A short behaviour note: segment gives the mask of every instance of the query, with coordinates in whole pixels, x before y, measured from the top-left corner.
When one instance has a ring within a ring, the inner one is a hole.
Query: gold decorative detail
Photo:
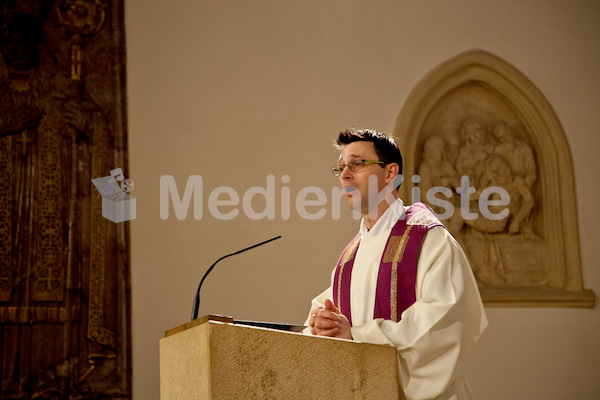
[[[383,258],[383,263],[392,262],[390,284],[390,300],[391,320],[398,322],[397,302],[398,292],[397,284],[398,274],[397,269],[398,265],[402,260],[403,256],[409,236],[409,233],[413,225],[408,225],[402,236],[391,236]]]
[[[338,274],[337,303],[338,309],[339,307],[341,311],[341,288],[343,271],[345,264],[351,260],[354,256],[356,252],[359,241],[359,236],[357,235],[353,240],[351,244],[347,250],[344,254],[340,262],[340,268]]]
[[[114,349],[117,347],[117,337],[115,333],[104,328],[104,298],[106,235],[106,219],[102,217],[102,201],[100,196],[95,193],[91,197],[91,241],[89,295],[89,312],[87,337],[91,340]],[[92,156],[92,177],[102,176],[107,172],[105,167],[108,150],[108,136],[101,122],[101,115],[96,115],[94,119],[94,150]],[[90,362],[94,361],[90,358]]]
[[[27,155],[27,146],[29,143],[33,143],[34,140],[31,138],[29,138],[27,134],[28,132],[29,131],[26,130],[22,131],[20,137],[14,140],[16,141],[20,143],[21,143],[22,150],[21,154],[24,156]]]
[[[0,138],[0,301],[9,301],[11,297],[12,287],[12,270],[11,266],[12,242],[11,211],[12,211],[12,189],[11,185],[12,169],[11,157],[12,149],[11,137]]]
[[[341,265],[345,264],[353,258],[356,251],[359,240],[356,236],[353,240],[351,245],[345,253],[341,261]]]
[[[66,309],[63,307],[24,307],[11,306],[7,307],[0,307],[0,323],[28,324],[41,323],[64,323],[66,320]],[[80,306],[70,308],[71,310],[70,317],[74,320],[79,320],[79,316],[81,313]]]
[[[83,56],[82,54],[81,45],[77,43],[73,43],[71,47],[71,78],[75,81],[81,81]]]
[[[40,153],[39,157],[38,206],[38,219],[39,225],[37,259],[33,292],[33,301],[62,301],[64,294],[63,237],[62,232],[62,202],[67,200],[62,197],[61,186],[60,136],[57,131],[58,127],[54,121],[50,122],[48,116],[43,116],[38,131]]]
[[[408,225],[405,231],[402,236],[391,236],[385,253],[383,259],[383,263],[391,262],[398,263],[402,261],[403,255],[408,238],[409,233],[413,225]]]
[[[106,9],[107,5],[102,1],[98,0],[65,0],[57,9],[58,16],[61,23],[68,27],[70,35],[72,36],[71,45],[71,79],[77,81],[81,81],[83,56],[82,51],[82,37],[97,33],[102,27],[106,17]]]

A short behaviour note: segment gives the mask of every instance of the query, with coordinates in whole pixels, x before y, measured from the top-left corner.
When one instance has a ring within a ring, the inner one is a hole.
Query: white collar
[[[370,230],[365,226],[364,218],[362,219],[359,232],[362,238],[369,238],[380,234],[392,229],[399,219],[405,210],[402,200],[398,198],[381,216]]]

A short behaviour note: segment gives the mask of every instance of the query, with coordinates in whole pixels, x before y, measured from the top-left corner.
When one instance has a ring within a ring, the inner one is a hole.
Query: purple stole
[[[392,229],[384,250],[378,273],[374,313],[374,319],[381,318],[398,322],[403,312],[416,301],[416,276],[419,251],[422,240],[429,229],[435,226],[443,226],[427,206],[422,203],[416,203],[408,208]],[[352,325],[350,302],[351,275],[355,257],[360,241],[360,233],[346,246],[338,261],[334,276],[333,289],[334,303],[348,319]]]

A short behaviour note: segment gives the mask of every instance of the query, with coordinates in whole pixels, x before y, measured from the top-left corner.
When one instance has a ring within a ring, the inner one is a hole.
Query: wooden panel
[[[131,397],[131,364],[129,308],[129,233],[127,223],[115,224],[101,217],[101,197],[91,185],[91,179],[109,175],[111,169],[120,167],[127,173],[124,75],[123,0],[76,1],[80,9],[75,11],[66,0],[16,0],[3,3],[0,9],[1,38],[0,55],[0,309],[0,398],[105,398],[122,399]]]

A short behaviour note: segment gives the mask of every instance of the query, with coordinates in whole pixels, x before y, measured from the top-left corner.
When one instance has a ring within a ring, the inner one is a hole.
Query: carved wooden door
[[[126,222],[116,224],[102,217],[101,199],[90,180],[107,175],[115,167],[126,169],[123,46],[123,1],[106,2],[98,0],[6,1],[0,8],[1,37],[0,46],[0,264],[0,399],[28,399],[131,398],[130,357],[128,227]]]

